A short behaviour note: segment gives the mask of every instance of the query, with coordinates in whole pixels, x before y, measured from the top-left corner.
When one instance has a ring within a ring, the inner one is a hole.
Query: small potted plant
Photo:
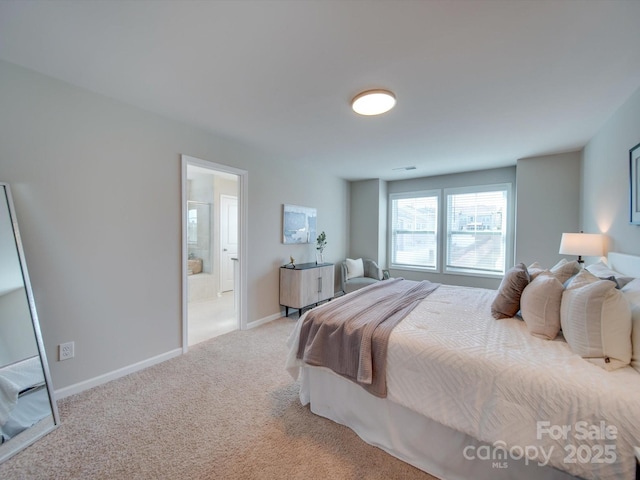
[[[318,235],[317,240],[317,244],[316,248],[317,252],[316,257],[317,259],[315,263],[320,264],[324,263],[323,253],[325,248],[327,244],[326,235],[324,231],[323,231]]]

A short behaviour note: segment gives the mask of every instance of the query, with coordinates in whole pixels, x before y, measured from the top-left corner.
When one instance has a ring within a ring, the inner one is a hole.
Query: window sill
[[[413,271],[417,272],[440,273],[438,269],[430,267],[409,266],[403,265],[393,265],[393,264],[388,268],[391,270]]]
[[[504,277],[504,273],[500,273],[480,272],[471,270],[459,269],[449,269],[442,272],[444,274],[451,275],[455,275],[477,277],[495,279],[500,279]]]

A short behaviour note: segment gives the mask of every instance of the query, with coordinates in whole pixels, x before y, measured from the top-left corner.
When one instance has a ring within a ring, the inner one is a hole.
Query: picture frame
[[[282,242],[285,244],[307,244],[315,242],[317,231],[317,210],[314,208],[287,204],[283,204],[283,227]]]
[[[631,224],[640,225],[640,143],[639,143],[629,151],[629,164],[630,194],[629,198],[630,200],[630,215],[629,219]]]

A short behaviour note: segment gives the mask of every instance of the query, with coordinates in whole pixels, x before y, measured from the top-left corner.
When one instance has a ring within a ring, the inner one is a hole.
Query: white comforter
[[[582,478],[617,479],[633,479],[636,471],[633,447],[640,442],[640,374],[630,367],[608,372],[574,355],[561,337],[551,342],[530,336],[523,321],[516,319],[495,320],[490,314],[490,306],[496,292],[491,290],[442,285],[406,317],[392,332],[389,343],[387,373],[388,399],[450,427],[496,446],[491,453],[500,453],[500,446],[507,450],[507,460],[523,453],[531,460],[550,465]],[[295,378],[300,363],[295,357],[298,327],[290,339],[292,346],[286,366]]]

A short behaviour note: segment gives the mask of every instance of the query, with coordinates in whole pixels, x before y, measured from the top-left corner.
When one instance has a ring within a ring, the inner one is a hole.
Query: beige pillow
[[[631,366],[640,373],[640,278],[629,282],[621,291],[629,303],[632,315],[632,332],[631,336],[632,346],[632,351]]]
[[[523,319],[530,333],[535,336],[549,340],[553,340],[557,335],[560,329],[560,309],[564,287],[556,277],[548,272],[541,273],[527,285],[522,294],[520,302],[520,308]]]
[[[364,277],[364,269],[363,262],[362,258],[355,259],[351,259],[347,258],[346,260],[347,272],[347,280],[353,278]]]
[[[574,276],[570,283],[567,285],[566,289],[574,289],[582,287],[589,284],[594,283],[600,280],[597,276],[593,275],[592,273],[585,269],[583,269]]]
[[[586,270],[582,270],[563,293],[561,307],[561,325],[564,337],[573,351],[589,361],[607,370],[613,370],[630,364],[631,357],[631,313],[629,305],[622,292],[616,289],[614,283],[606,280],[600,280]]]
[[[581,270],[580,266],[577,261],[567,261],[566,259],[562,259],[555,265],[550,269],[551,273],[562,283],[566,281]]]
[[[536,261],[527,267],[528,271],[531,281],[532,281],[541,273],[548,270],[541,266],[539,262]]]
[[[520,263],[506,272],[501,283],[496,297],[492,303],[491,310],[492,316],[497,319],[514,317],[520,308],[520,299],[522,292],[529,283],[529,276],[526,265]]]

